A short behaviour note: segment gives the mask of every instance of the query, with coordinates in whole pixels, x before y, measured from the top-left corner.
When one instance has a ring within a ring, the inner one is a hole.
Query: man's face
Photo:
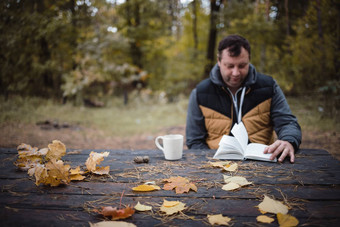
[[[221,60],[217,61],[220,68],[220,72],[222,76],[223,80],[231,91],[234,93],[236,92],[238,88],[240,88],[242,83],[245,79],[248,73],[249,69],[249,54],[242,46],[240,56],[231,57],[229,54],[228,49],[223,50],[222,53]]]

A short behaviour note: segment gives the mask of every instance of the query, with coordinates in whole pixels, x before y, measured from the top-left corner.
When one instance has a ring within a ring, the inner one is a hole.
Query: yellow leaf
[[[279,213],[286,214],[288,213],[288,208],[287,206],[283,204],[279,201],[274,200],[265,195],[264,198],[264,199],[258,206],[259,209],[265,212],[273,213],[275,214]]]
[[[109,174],[110,168],[110,166],[105,166],[107,167],[96,167],[96,170],[92,172],[95,174],[100,175],[102,175]]]
[[[99,153],[92,151],[91,152],[85,164],[87,168],[90,172],[92,172],[96,171],[96,167],[97,163],[99,165],[104,159],[105,156],[106,158],[109,154],[109,152],[105,152]]]
[[[176,206],[181,202],[177,201],[170,201],[164,200],[163,205],[165,207],[172,207]]]
[[[60,158],[66,154],[66,147],[61,141],[57,140],[53,140],[52,142],[53,143],[48,145],[49,150],[46,155],[46,158],[49,160],[57,160],[62,159]]]
[[[140,185],[136,187],[133,187],[132,190],[135,191],[139,191],[143,192],[150,191],[159,190],[160,188],[159,186],[153,185],[147,185],[143,184],[145,185]]]
[[[240,185],[233,182],[231,182],[227,184],[222,187],[223,190],[230,191],[237,189],[241,187]]]
[[[138,227],[132,223],[125,222],[121,221],[101,221],[103,222],[93,223],[89,222],[90,226],[91,227]]]
[[[265,215],[260,215],[255,219],[259,222],[264,223],[271,223],[276,219],[267,216]]]
[[[227,171],[232,172],[236,171],[238,168],[238,164],[236,163],[232,163],[234,164],[228,164],[224,166],[223,165],[223,169]]]
[[[185,209],[186,208],[184,203],[177,201],[176,200],[176,205],[170,206],[172,207],[166,206],[163,205],[169,205],[169,202],[173,202],[171,201],[164,200],[163,204],[160,209],[160,211],[161,211],[167,214],[167,215],[171,215],[179,212]]]
[[[277,213],[277,216],[278,222],[280,226],[281,227],[290,227],[297,226],[299,222],[295,217],[288,214]]]
[[[225,216],[225,217],[221,214],[217,214],[219,215],[207,215],[208,220],[211,225],[229,225],[229,222],[232,220],[229,217]]]
[[[81,181],[85,179],[86,177],[82,175],[78,174],[74,174],[76,175],[70,175],[70,180],[73,181]]]
[[[140,204],[140,202],[138,202],[137,205],[136,204],[134,208],[138,211],[148,211],[152,210],[152,206],[149,206]]]
[[[70,175],[83,174],[85,174],[83,173],[85,172],[80,170],[80,166],[78,166],[74,169],[70,169]]]
[[[214,167],[225,168],[223,167],[231,163],[231,161],[222,161],[218,162],[208,162]]]
[[[230,176],[224,175],[223,174],[225,183],[229,183],[232,182],[237,184],[241,186],[249,185],[253,183],[252,182],[248,182],[246,178],[239,176],[232,176],[234,177]]]

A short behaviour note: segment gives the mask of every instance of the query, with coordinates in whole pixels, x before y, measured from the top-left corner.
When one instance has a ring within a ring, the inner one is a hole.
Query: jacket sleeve
[[[301,137],[302,137],[300,125],[298,124],[297,119],[292,113],[285,97],[281,89],[275,81],[274,88],[274,93],[272,101],[271,110],[271,115],[273,123],[274,129],[277,135],[279,140],[287,141],[291,143],[296,151],[298,150],[301,143]]]
[[[186,125],[186,143],[188,148],[191,149],[209,149],[208,145],[206,144],[205,139],[207,135],[207,131],[205,127],[204,117],[201,111],[197,102],[196,88],[191,93],[189,100],[187,116]]]

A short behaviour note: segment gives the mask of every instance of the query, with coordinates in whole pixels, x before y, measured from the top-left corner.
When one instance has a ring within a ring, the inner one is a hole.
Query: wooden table
[[[111,152],[99,166],[110,166],[110,176],[87,176],[86,181],[72,182],[68,185],[55,187],[43,186],[36,186],[33,178],[28,176],[26,172],[19,171],[13,164],[17,157],[17,150],[0,148],[0,184],[1,188],[0,203],[0,226],[89,226],[89,222],[96,223],[106,219],[91,210],[105,206],[119,207],[120,201],[124,205],[134,205],[138,202],[153,206],[153,212],[137,212],[131,217],[122,221],[133,223],[138,226],[208,226],[207,214],[222,214],[231,218],[233,226],[258,225],[256,217],[261,214],[256,206],[262,201],[265,194],[277,200],[284,201],[292,208],[288,212],[299,220],[299,225],[318,226],[340,226],[340,162],[332,157],[329,153],[323,150],[303,149],[297,154],[296,163],[291,165],[287,160],[284,164],[253,161],[238,161],[239,169],[234,175],[245,177],[254,184],[234,191],[225,191],[220,188],[224,185],[223,174],[231,175],[218,168],[213,168],[208,164],[214,154],[214,150],[185,150],[183,157],[180,161],[166,161],[159,150],[105,150]],[[162,180],[171,176],[181,176],[190,179],[198,188],[197,192],[192,191],[182,194],[177,194],[173,191],[162,190],[150,192],[134,192],[131,188],[148,181],[155,181],[158,186],[163,187]],[[187,209],[178,215],[166,216],[158,210],[164,200],[178,200],[186,204]],[[91,150],[82,150],[73,154],[68,154],[61,159],[72,167],[83,166]],[[134,157],[147,155],[151,158],[148,164],[137,164],[133,162]],[[265,226],[277,226],[276,216],[268,214],[276,219],[272,224],[261,224]],[[104,150],[94,150],[102,153]]]

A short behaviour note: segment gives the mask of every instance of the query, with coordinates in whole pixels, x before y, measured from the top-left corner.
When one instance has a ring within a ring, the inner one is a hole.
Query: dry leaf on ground
[[[156,185],[148,185],[145,184],[141,185],[136,186],[138,187],[133,187],[132,190],[135,191],[145,192],[149,191],[160,190],[160,187]]]
[[[281,227],[290,227],[297,226],[299,222],[298,219],[293,216],[292,216],[288,214],[277,213],[277,216],[278,222],[280,226]]]
[[[148,211],[152,210],[152,206],[150,206],[144,205],[139,202],[135,205],[135,207],[134,208],[138,211]]]
[[[136,225],[135,224],[121,221],[101,221],[103,222],[93,223],[89,222],[90,226],[91,227],[136,227]]]
[[[222,187],[223,190],[230,191],[235,190],[241,187],[240,185],[233,182],[231,182],[227,184]]]
[[[85,177],[84,175],[83,177],[84,171],[82,171],[80,170],[80,166],[79,166],[74,169],[70,169],[70,177],[71,181],[76,181],[74,180],[80,181],[86,178]]]
[[[258,208],[262,211],[276,214],[278,213],[287,214],[288,212],[288,207],[281,202],[270,198],[268,196],[264,195],[264,199],[258,206]]]
[[[217,215],[207,215],[208,220],[211,225],[229,225],[229,222],[232,220],[229,217],[225,216],[221,215],[223,214],[219,214]]]
[[[195,185],[195,184],[189,182],[189,180],[183,177],[179,176],[177,177],[171,177],[168,179],[163,179],[163,181],[167,182],[169,182],[165,184],[163,188],[165,190],[170,190],[175,189],[176,193],[176,194],[180,194],[189,192],[190,189],[196,192],[197,192],[197,188]]]
[[[267,216],[265,215],[259,215],[256,219],[258,222],[263,223],[271,223],[276,219]]]
[[[53,140],[51,144],[48,145],[49,150],[48,151],[46,155],[46,159],[49,160],[57,160],[62,159],[60,158],[66,154],[66,147],[61,141],[57,140]]]
[[[105,173],[103,174],[107,174],[107,168],[108,167],[108,171],[109,170],[109,166],[108,166],[103,168],[106,168],[106,169],[101,169],[101,168],[96,166],[97,164],[99,165],[104,159],[105,156],[106,158],[109,154],[109,152],[105,152],[99,153],[92,151],[91,152],[88,158],[85,163],[86,166],[89,171],[93,173],[97,172],[97,174],[101,174],[103,170],[104,170]]]
[[[252,182],[249,182],[246,178],[239,176],[231,176],[223,175],[224,179],[224,182],[227,183],[228,183],[232,182],[237,184],[241,186],[244,186],[252,184]]]
[[[237,163],[233,163],[230,161],[221,161],[219,162],[208,162],[214,167],[216,167],[221,168],[226,171],[230,172],[234,172],[238,169],[238,165]]]
[[[170,201],[164,200],[164,201],[160,209],[160,211],[161,211],[167,214],[167,215],[171,215],[179,212],[184,210],[186,208],[184,203],[177,201]]]
[[[101,211],[98,211],[96,210],[97,213],[101,214],[106,217],[111,217],[112,221],[113,220],[125,219],[131,216],[135,213],[135,210],[132,208],[128,206],[126,208],[120,209],[114,208],[111,206],[106,206],[101,209]]]

